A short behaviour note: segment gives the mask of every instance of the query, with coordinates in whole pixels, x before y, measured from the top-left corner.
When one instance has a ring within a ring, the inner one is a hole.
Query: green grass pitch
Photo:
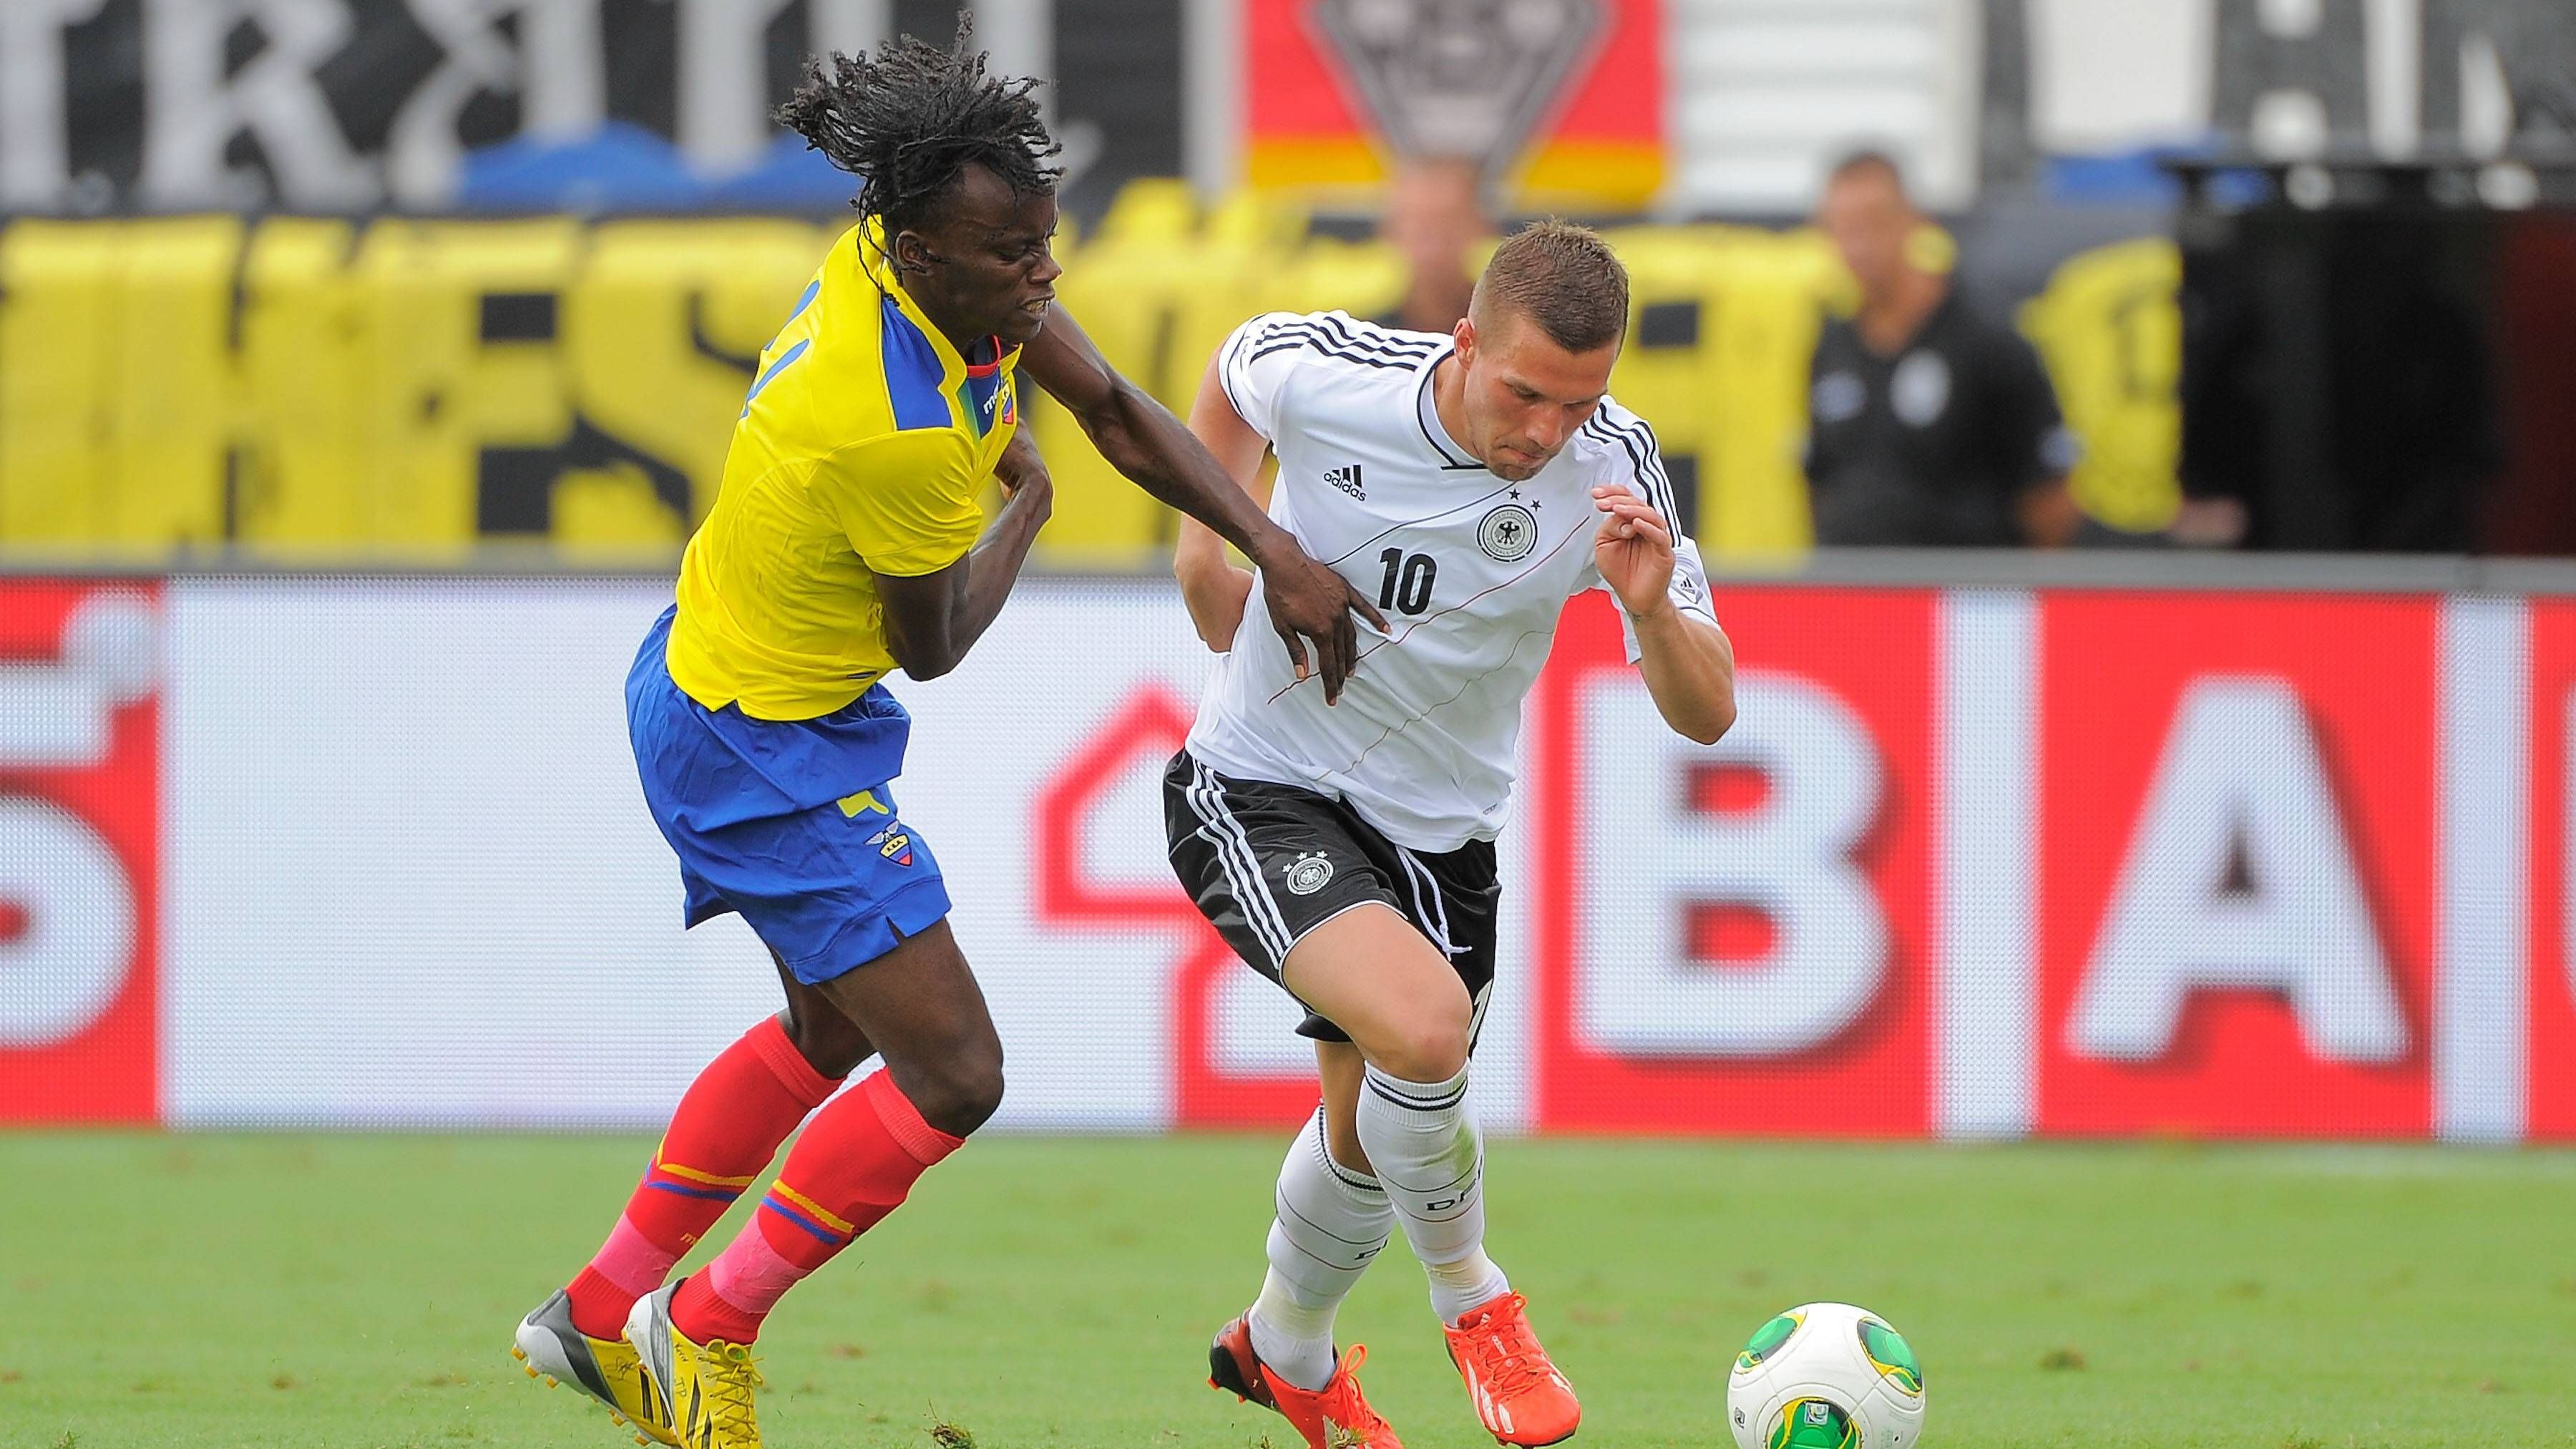
[[[1506,1141],[1491,1164],[1492,1244],[1587,1406],[1580,1447],[1724,1446],[1724,1374],[1740,1342],[1775,1310],[1812,1298],[1856,1300],[1893,1318],[1925,1363],[1931,1449],[2031,1446],[2526,1446],[2576,1444],[2576,1154],[2387,1148],[1761,1146]],[[571,1391],[540,1391],[506,1356],[514,1318],[578,1267],[612,1219],[649,1146],[627,1139],[73,1135],[0,1137],[0,1446],[61,1446],[615,1446],[625,1441]],[[1157,1140],[985,1139],[927,1177],[906,1209],[786,1302],[765,1339],[767,1441],[784,1449],[926,1449],[940,1423],[966,1430],[981,1449],[1294,1446],[1281,1422],[1203,1386],[1205,1341],[1256,1289],[1278,1141],[1206,1136]],[[1342,1314],[1343,1339],[1369,1343],[1371,1396],[1415,1449],[1484,1445],[1429,1319],[1419,1269],[1392,1248]]]

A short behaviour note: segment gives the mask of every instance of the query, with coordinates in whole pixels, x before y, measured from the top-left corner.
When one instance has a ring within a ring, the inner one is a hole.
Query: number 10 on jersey
[[[1380,610],[1395,609],[1407,615],[1420,615],[1427,608],[1431,598],[1437,570],[1436,561],[1428,554],[1416,553],[1408,555],[1403,549],[1391,547],[1381,553],[1384,571],[1378,603]]]

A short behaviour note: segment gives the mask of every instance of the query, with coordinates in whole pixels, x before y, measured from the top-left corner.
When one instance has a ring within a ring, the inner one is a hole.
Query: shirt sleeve
[[[1696,543],[1675,525],[1674,529],[1675,567],[1667,595],[1683,614],[1716,627],[1718,623],[1710,599],[1706,572]],[[1632,666],[1641,660],[1643,651],[1635,631],[1634,622],[1623,606],[1619,613],[1627,660]],[[1608,586],[1604,583],[1596,586],[1609,593]]]
[[[955,429],[915,429],[867,441],[833,452],[818,466],[809,486],[814,497],[838,522],[856,553],[873,573],[894,576],[920,576],[944,569],[968,553],[983,529],[976,452]]]
[[[1652,429],[1642,419],[1630,418],[1610,427],[1621,446],[1604,482],[1646,500],[1660,514],[1674,539],[1675,567],[1666,592],[1675,607],[1686,615],[1717,626],[1704,563],[1694,540],[1685,533]],[[1618,607],[1627,660],[1633,665],[1643,657],[1632,619],[1613,591],[1595,570],[1591,587],[1604,591]]]
[[[1275,441],[1281,429],[1290,385],[1316,323],[1311,315],[1275,311],[1252,318],[1230,334],[1219,353],[1219,379],[1238,415],[1261,436]]]
[[[2051,382],[2035,349],[2018,334],[2006,332],[1997,337],[1992,364],[1998,386],[1994,415],[1996,455],[2006,480],[2019,492],[2071,472],[2080,456],[2080,444],[2064,422]]]

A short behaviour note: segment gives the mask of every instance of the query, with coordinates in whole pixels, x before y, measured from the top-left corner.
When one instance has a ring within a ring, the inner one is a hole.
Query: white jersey
[[[1382,636],[1362,622],[1358,663],[1336,706],[1325,705],[1320,675],[1300,683],[1271,625],[1257,580],[1231,651],[1220,659],[1188,740],[1189,753],[1224,775],[1303,787],[1341,799],[1399,846],[1439,852],[1497,836],[1508,814],[1522,702],[1549,653],[1563,605],[1577,592],[1604,586],[1592,548],[1602,520],[1590,490],[1605,484],[1645,498],[1674,527],[1677,559],[1670,597],[1685,612],[1715,624],[1697,548],[1683,535],[1650,427],[1609,398],[1540,472],[1519,484],[1497,478],[1445,433],[1432,402],[1433,369],[1454,350],[1448,336],[1391,330],[1331,313],[1261,315],[1234,331],[1220,352],[1219,375],[1237,413],[1270,442],[1279,462],[1270,515],[1380,607],[1390,631]],[[1639,650],[1623,613],[1631,662]]]

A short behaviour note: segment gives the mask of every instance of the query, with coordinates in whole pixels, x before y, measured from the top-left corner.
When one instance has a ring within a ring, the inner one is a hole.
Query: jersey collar
[[[1433,393],[1434,381],[1439,365],[1455,355],[1454,343],[1435,354],[1423,365],[1416,391],[1417,424],[1424,441],[1439,459],[1442,471],[1465,470],[1483,470],[1483,465],[1472,458],[1449,434],[1437,414]]]

